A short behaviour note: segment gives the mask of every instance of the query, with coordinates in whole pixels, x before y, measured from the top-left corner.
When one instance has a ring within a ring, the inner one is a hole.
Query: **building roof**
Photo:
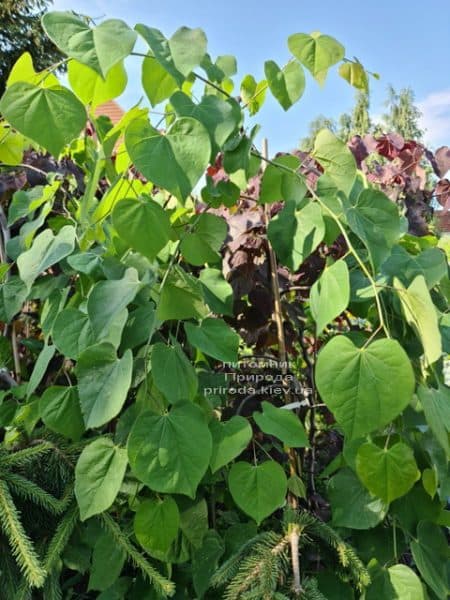
[[[113,99],[107,102],[98,106],[95,110],[95,114],[97,117],[103,115],[108,116],[114,125],[118,123],[125,113],[125,112]]]

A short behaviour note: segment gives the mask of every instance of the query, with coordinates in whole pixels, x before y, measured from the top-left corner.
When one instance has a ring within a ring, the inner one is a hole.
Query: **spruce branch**
[[[7,485],[3,480],[0,480],[0,520],[3,530],[9,541],[12,553],[20,569],[31,587],[40,587],[44,584],[46,573],[41,565],[36,552],[31,541],[24,530],[21,522],[19,513],[16,508]]]
[[[154,586],[159,594],[164,598],[172,596],[175,592],[175,584],[159,573],[135,547],[130,541],[128,537],[110,515],[105,512],[100,515],[103,526],[109,531],[114,538],[116,542],[125,552],[128,558]]]
[[[64,550],[75,527],[79,519],[79,512],[77,504],[74,501],[61,520],[49,544],[45,555],[44,562],[45,569],[50,573],[52,572],[59,558]]]
[[[47,452],[53,449],[53,444],[45,441],[36,445],[30,446],[12,453],[0,455],[0,464],[2,468],[14,466],[15,467],[24,466],[42,454]]]
[[[10,552],[5,546],[2,539],[0,542],[0,579],[1,583],[0,592],[0,600],[9,600],[14,597],[16,589],[17,578],[19,576],[16,563],[12,560]]]
[[[279,581],[287,568],[287,555],[289,543],[288,537],[270,531],[263,533],[249,541],[239,552],[239,560],[232,559],[226,562],[214,575],[211,583],[215,588],[227,584],[223,597],[226,600],[250,599],[269,600],[273,598]],[[242,549],[245,548],[245,555]]]
[[[44,600],[63,600],[62,591],[60,581],[59,572],[53,571],[48,577],[45,584],[43,592]]]
[[[7,481],[10,491],[24,499],[30,501],[56,515],[61,514],[66,508],[70,501],[72,494],[72,490],[68,491],[62,499],[58,499],[32,481],[16,473],[7,471],[2,476],[5,481]]]

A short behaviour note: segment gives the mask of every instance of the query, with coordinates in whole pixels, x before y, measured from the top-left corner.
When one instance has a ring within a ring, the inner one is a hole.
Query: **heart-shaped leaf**
[[[136,268],[128,268],[125,273],[122,279],[116,280],[110,280],[97,282],[93,287],[89,295],[87,305],[87,310],[92,327],[95,335],[99,337],[103,337],[107,336],[113,323],[119,314],[123,313],[127,306],[135,297],[142,285],[139,280]]]
[[[93,108],[121,95],[125,89],[127,84],[127,75],[124,67],[122,63],[118,63],[111,68],[104,79],[89,67],[75,60],[70,60],[68,67],[68,76],[71,87],[80,100],[85,104],[89,104]]]
[[[197,326],[191,323],[185,323],[184,326],[189,343],[195,348],[197,348],[206,354],[223,362],[237,362],[240,337],[234,330],[221,319],[206,318]]]
[[[377,340],[362,348],[355,346],[350,338],[340,335],[333,338],[323,347],[318,356],[316,372],[316,383],[322,399],[327,405],[349,438],[357,438],[383,427],[400,414],[412,399],[415,383],[414,373],[406,353],[396,340],[388,339]]]
[[[263,413],[257,412],[253,413],[253,418],[260,429],[266,434],[275,436],[283,442],[287,447],[305,447],[309,445],[308,439],[304,428],[299,418],[289,410],[275,407],[270,402],[264,401],[262,403]]]
[[[136,537],[143,548],[152,556],[166,553],[177,536],[179,528],[180,519],[180,515],[178,507],[175,501],[172,497],[167,497],[162,500],[150,499],[152,500],[145,500],[139,504],[134,520],[134,530]]]
[[[102,437],[97,439],[84,448],[78,460],[75,471],[75,493],[80,510],[80,520],[85,520],[108,509],[114,501],[121,486],[127,465],[127,457],[126,450],[115,446],[109,438]]]
[[[68,225],[61,228],[56,237],[50,229],[46,229],[36,237],[31,248],[25,252],[21,253],[17,261],[20,277],[29,290],[36,278],[44,271],[67,256],[72,253],[75,245],[76,233],[74,227]]]
[[[298,157],[291,155],[283,155],[274,158],[271,164],[268,164],[264,172],[261,182],[260,194],[258,200],[261,203],[270,203],[282,200],[289,202],[293,200],[297,202],[302,200],[306,192],[306,186],[302,179],[294,173],[299,167],[301,162]],[[287,171],[282,167],[287,167],[294,172]]]
[[[205,95],[198,104],[194,103],[189,96],[180,91],[173,94],[170,99],[171,104],[179,117],[191,117],[196,119],[202,123],[209,133],[211,141],[213,159],[226,141],[236,129],[241,119],[241,114],[238,104],[233,100],[225,101],[213,95]]]
[[[180,245],[180,251],[187,261],[196,266],[201,266],[206,263],[217,262],[220,258],[219,251],[225,239],[227,232],[227,224],[223,218],[210,214],[205,213],[194,219],[193,231],[184,236]]]
[[[320,206],[312,202],[308,204],[301,210],[295,210],[295,201],[285,203],[285,208],[274,218],[270,222],[268,228],[268,236],[278,258],[282,264],[296,271],[302,263],[317,247],[323,239],[325,232],[325,227]]]
[[[77,60],[105,77],[111,68],[129,55],[132,51],[137,37],[135,32],[122,20],[114,19],[105,20],[92,30],[85,20],[81,19],[73,13],[56,11],[47,13],[42,17],[42,24],[45,31],[52,41],[68,56]]]
[[[310,294],[310,300],[311,312],[316,323],[316,330],[318,335],[322,332],[324,328],[347,308],[350,298],[350,287],[348,267],[344,260],[340,260],[329,267],[326,267],[319,279],[313,284]]]
[[[142,24],[137,24],[136,30],[148,44],[156,61],[162,69],[166,71],[180,87],[185,79],[196,66],[200,65],[206,54],[207,39],[204,33],[201,29],[193,29],[186,27],[180,27],[168,41],[165,37],[158,29],[149,27]]]
[[[213,473],[215,472],[241,454],[245,449],[249,443],[252,437],[252,429],[248,421],[244,417],[238,416],[233,416],[229,421],[223,422],[212,420],[210,424],[210,428],[213,444],[210,462],[210,466]]]
[[[142,86],[149,99],[152,106],[156,106],[171,96],[178,86],[177,82],[171,74],[155,60],[152,56],[151,58],[144,58],[142,65]]]
[[[358,450],[356,460],[356,468],[358,476],[368,490],[373,494],[388,503],[406,494],[412,487],[420,475],[414,458],[414,454],[410,447],[400,441],[389,448],[381,448],[374,444],[369,442],[362,445]]]
[[[57,316],[53,325],[52,334],[53,340],[56,347],[60,353],[69,358],[77,359],[80,353],[88,347],[95,343],[95,337],[88,315],[74,308],[68,308],[61,311]]]
[[[84,431],[84,425],[76,387],[60,386],[53,386],[46,389],[39,402],[39,409],[41,418],[46,425],[53,431],[73,440],[78,440]]]
[[[356,167],[356,163],[352,153],[344,142],[336,137],[329,129],[323,129],[317,134],[312,155],[326,171],[327,175],[339,190],[343,191],[348,197],[355,181],[357,171]]]
[[[211,146],[208,132],[200,122],[190,117],[184,117],[176,120],[167,133],[162,134],[151,126],[147,120],[137,119],[126,128],[125,142],[128,153],[139,171],[148,179],[171,193],[182,201],[190,194],[204,172],[209,162],[211,150]]]
[[[161,343],[157,343],[152,347],[151,360],[153,379],[157,388],[161,391],[170,403],[177,403],[181,401],[191,400],[195,397],[198,387],[198,380],[196,372],[193,366],[190,362],[179,344],[171,346]]]
[[[406,319],[416,332],[422,344],[425,358],[427,363],[431,364],[439,359],[442,354],[442,345],[441,336],[438,324],[438,315],[429,292],[423,275],[418,275],[406,289],[397,278],[394,278],[394,287],[397,291],[403,310]]]
[[[230,471],[228,481],[230,492],[234,500],[241,510],[247,514],[259,524],[268,516],[283,505],[287,491],[287,479],[283,468],[277,463],[273,461],[267,461],[259,465],[254,466],[246,462],[240,462],[233,464]]]
[[[121,359],[117,358],[115,350],[111,344],[104,342],[87,348],[79,357],[77,367],[78,387],[81,407],[85,423],[87,428],[100,427],[115,417],[120,411],[125,401],[131,382],[133,358],[131,351],[127,350]]]
[[[382,272],[392,278],[396,277],[401,281],[404,286],[409,286],[417,275],[423,275],[427,284],[428,290],[437,285],[447,273],[447,261],[444,252],[436,247],[427,249],[416,255],[409,254],[407,250],[401,246],[397,245],[392,248],[391,253],[381,266]]]
[[[207,47],[207,39],[205,33],[199,28],[193,29],[183,26],[175,32],[168,42],[172,58],[176,68],[180,72],[186,77],[191,73],[191,71],[201,63],[205,55]]]
[[[352,61],[347,61],[349,62],[342,63],[339,69],[339,75],[355,88],[367,93],[369,88],[367,73],[361,63]]]
[[[344,58],[345,50],[343,46],[332,37],[318,32],[314,32],[311,34],[297,33],[288,37],[288,46],[290,51],[311,73],[319,83],[323,83],[326,77],[329,68]]]
[[[233,316],[233,291],[231,285],[225,279],[220,269],[205,268],[201,270],[199,278],[202,285],[206,302],[215,313],[218,314]]]
[[[384,519],[388,509],[388,505],[378,498],[374,498],[362,484],[355,473],[351,469],[347,468],[341,470],[331,478],[328,488],[329,497],[331,505],[333,518],[332,521],[334,526],[365,530],[374,527]]]
[[[166,245],[170,238],[170,220],[168,215],[160,205],[149,197],[142,195],[139,199],[133,199],[127,198],[120,201],[115,205],[112,216],[114,227],[120,236],[129,246],[143,255],[150,259],[154,259],[161,249]]]
[[[86,125],[87,116],[85,107],[71,91],[61,86],[55,86],[51,88],[40,87],[24,82],[18,82],[8,88],[0,101],[0,111],[4,117],[15,129],[47,150],[57,158],[63,148],[79,135],[82,130]]]
[[[203,298],[203,289],[199,281],[191,275],[182,269],[178,267],[172,269],[171,273],[168,277],[162,291],[157,309],[157,317],[162,321],[174,319],[179,320],[194,318],[201,318],[205,317],[208,311]]]
[[[305,77],[304,72],[300,64],[296,62],[289,62],[286,66],[281,69],[274,61],[270,60],[265,62],[264,69],[267,82],[272,93],[284,110],[287,110],[300,99],[303,94],[305,87]]]
[[[164,415],[157,415],[149,411],[140,414],[131,431],[128,442],[128,454],[131,467],[136,476],[151,489],[158,492],[184,494],[194,499],[199,482],[208,468],[212,446],[212,439],[202,410],[192,403],[174,406],[169,413]]]
[[[391,249],[400,237],[400,221],[398,208],[383,192],[373,189],[366,189],[361,192],[354,203],[346,206],[345,214],[350,228],[361,240],[367,248],[374,269],[378,269],[383,262],[389,255]]]

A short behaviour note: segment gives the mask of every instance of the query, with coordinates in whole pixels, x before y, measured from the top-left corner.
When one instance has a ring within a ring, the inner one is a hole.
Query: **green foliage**
[[[0,94],[3,94],[10,71],[18,59],[26,53],[31,53],[33,62],[39,70],[49,67],[65,57],[46,36],[41,25],[41,17],[52,2],[45,0],[4,0],[0,8],[0,20],[2,24],[0,35]]]
[[[356,461],[356,467],[359,478],[371,493],[388,503],[397,498],[405,495],[412,487],[420,475],[414,457],[412,449],[400,441],[389,448],[380,448],[372,443],[363,444],[358,450]]]
[[[303,447],[308,445],[308,439],[301,421],[290,411],[275,407],[270,402],[262,402],[263,413],[256,412],[252,414],[257,425],[264,433],[274,436],[280,440],[288,447]]]
[[[38,74],[28,53],[16,60],[0,103],[1,218],[0,313],[3,334],[0,371],[0,578],[7,597],[132,599],[161,598],[285,599],[447,597],[447,550],[442,526],[448,524],[449,394],[443,367],[448,345],[448,266],[442,244],[432,230],[420,238],[407,231],[402,198],[376,186],[359,169],[360,162],[331,127],[320,127],[310,140],[309,155],[294,153],[270,157],[255,147],[259,127],[248,123],[271,93],[285,111],[301,99],[310,75],[322,84],[331,68],[366,95],[369,75],[359,61],[346,58],[343,46],[330,35],[297,33],[287,39],[291,55],[283,66],[266,60],[262,81],[249,74],[236,83],[237,61],[230,55],[211,57],[203,31],[182,26],[169,39],[157,29],[110,19],[96,24],[74,13],[58,12],[45,15],[42,25],[68,61],[68,85],[60,85],[52,69]],[[121,94],[126,86],[128,60],[141,61],[143,89],[155,111],[135,106],[114,126],[101,111],[102,103]],[[345,123],[349,134],[367,127],[367,96],[361,96],[358,114]],[[134,52],[138,34],[147,51]]]
[[[321,333],[327,324],[331,322],[346,309],[349,303],[349,299],[350,289],[348,267],[344,260],[340,260],[324,270],[321,276],[312,287],[310,299],[312,315],[317,325],[317,334]]]
[[[137,476],[152,489],[159,492],[184,494],[194,499],[198,485],[208,466],[212,447],[211,437],[201,410],[193,404],[181,404],[172,408],[168,414],[159,416],[149,411],[141,414],[133,426],[128,443],[128,455],[131,467]]]
[[[84,520],[109,508],[115,500],[123,479],[127,465],[126,451],[115,446],[109,438],[99,438],[84,448],[78,460],[75,472],[75,493],[80,510],[80,518]]]
[[[350,439],[355,439],[373,431],[381,429],[395,419],[411,401],[414,390],[414,376],[408,357],[397,341],[386,339],[379,339],[362,348],[356,347],[350,338],[343,336],[336,336],[329,341],[319,354],[316,373],[316,382],[323,400],[327,404]],[[389,384],[393,381],[397,382],[395,388]]]
[[[228,483],[230,492],[239,507],[259,524],[283,504],[287,489],[287,480],[283,468],[273,461],[268,461],[261,464],[254,466],[246,462],[235,462],[230,469]]]

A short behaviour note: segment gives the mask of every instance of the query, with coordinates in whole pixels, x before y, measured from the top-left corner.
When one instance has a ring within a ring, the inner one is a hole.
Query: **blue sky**
[[[319,31],[335,37],[346,47],[346,57],[356,56],[370,70],[380,74],[380,81],[371,79],[371,109],[374,115],[382,113],[387,85],[391,83],[397,88],[412,86],[417,102],[423,113],[422,126],[427,129],[425,139],[433,148],[450,142],[450,0],[428,0],[427,4],[414,0],[380,0],[371,3],[358,0],[258,0],[231,0],[220,2],[208,0],[165,0],[156,2],[151,0],[54,0],[54,9],[61,10],[71,9],[98,19],[110,17],[122,18],[132,26],[139,22],[158,28],[168,37],[180,26],[201,27],[207,33],[210,55],[233,54],[238,58],[239,73],[236,79],[237,93],[241,77],[250,72],[257,79],[263,78],[263,62],[270,58],[283,65],[289,56],[286,41],[290,33]],[[333,73],[322,90],[313,79],[308,78],[306,92],[298,104],[285,113],[271,97],[257,116],[272,151],[292,149],[307,131],[308,123],[319,114],[334,117],[352,108],[354,91],[346,82]],[[143,95],[140,83],[139,59],[130,59],[127,63],[129,86],[125,96],[119,100],[127,108]]]

